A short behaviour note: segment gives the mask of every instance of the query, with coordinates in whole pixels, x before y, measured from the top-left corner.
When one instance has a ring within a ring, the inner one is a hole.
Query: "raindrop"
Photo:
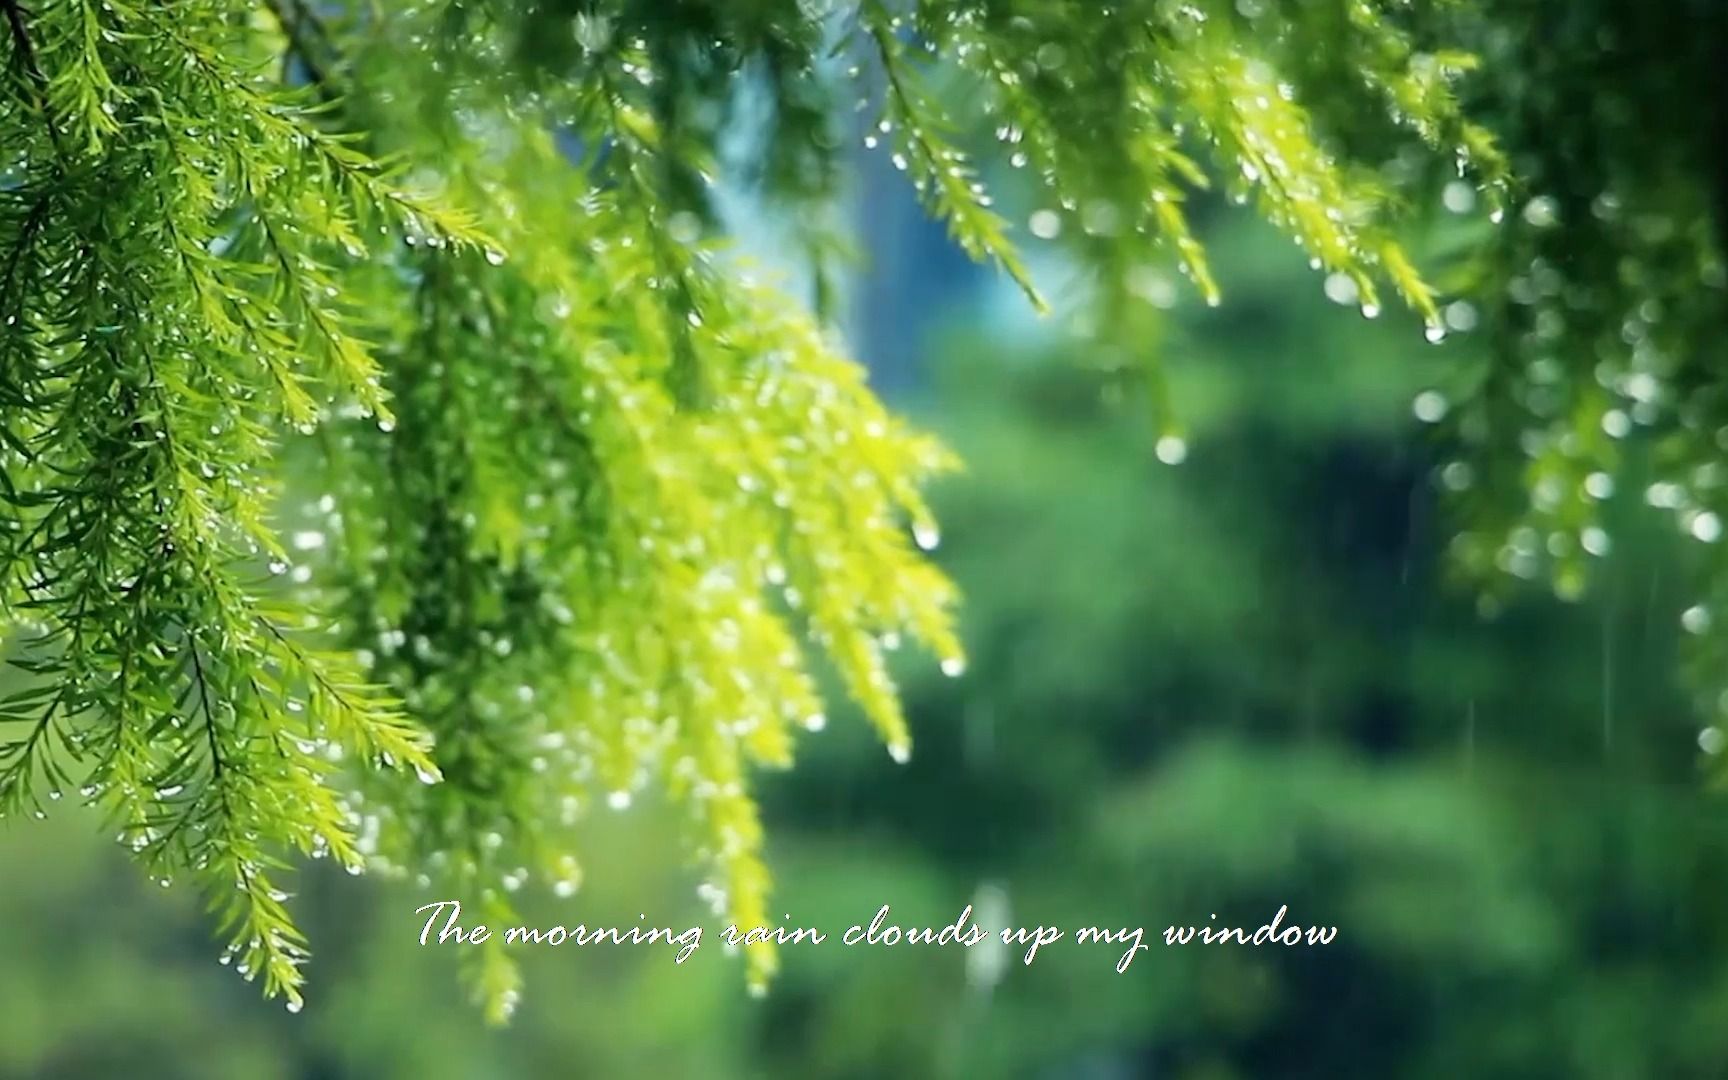
[[[1181,463],[1187,458],[1187,443],[1183,438],[1173,435],[1165,435],[1158,440],[1155,449],[1156,457],[1163,463],[1169,465],[1176,465]]]
[[[1446,464],[1441,471],[1441,481],[1448,490],[1459,491],[1467,490],[1474,481],[1473,470],[1466,462],[1454,461]]]
[[[1351,277],[1343,273],[1332,273],[1324,281],[1323,290],[1327,298],[1333,302],[1341,305],[1354,304],[1359,298],[1359,287]]]
[[[1534,199],[1526,206],[1523,216],[1532,227],[1545,228],[1555,225],[1558,220],[1558,205],[1552,197],[1541,196]]]
[[[1711,614],[1704,606],[1694,605],[1683,612],[1681,618],[1681,625],[1690,634],[1701,634],[1707,631],[1711,624]]]
[[[1425,423],[1436,423],[1446,415],[1447,403],[1443,395],[1434,390],[1426,390],[1416,396],[1413,402],[1412,410],[1417,419]]]
[[[966,669],[965,661],[959,657],[952,656],[943,659],[940,663],[940,670],[946,677],[957,677],[963,674]]]
[[[1444,313],[1447,327],[1452,330],[1460,332],[1467,332],[1475,328],[1478,323],[1478,314],[1474,306],[1467,301],[1459,300],[1447,306]]]
[[[625,810],[631,805],[632,797],[629,791],[620,789],[611,792],[607,797],[607,801],[610,808],[619,811]]]

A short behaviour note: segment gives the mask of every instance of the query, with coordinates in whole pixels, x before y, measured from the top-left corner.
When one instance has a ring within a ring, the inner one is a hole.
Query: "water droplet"
[[[1356,281],[1348,275],[1341,272],[1336,272],[1327,276],[1324,282],[1323,291],[1328,299],[1340,305],[1353,304],[1359,299],[1360,291]]]
[[[292,1014],[297,1014],[301,1012],[303,1008],[303,1001],[299,998],[290,998],[286,1003],[286,1010]]]
[[[632,798],[630,791],[620,789],[610,792],[607,797],[607,801],[610,808],[620,811],[627,809],[631,804]]]
[[[1447,402],[1444,396],[1435,390],[1426,390],[1417,395],[1413,401],[1412,410],[1416,418],[1425,423],[1436,423],[1444,417],[1447,411]]]
[[[1536,228],[1549,228],[1558,222],[1558,205],[1554,199],[1548,196],[1538,196],[1527,205],[1523,215],[1527,223]]]
[[[915,542],[920,549],[926,551],[934,550],[940,544],[940,533],[938,527],[933,523],[923,518],[913,523],[912,529]]]
[[[1156,443],[1155,452],[1158,460],[1168,465],[1177,465],[1186,460],[1188,450],[1186,441],[1181,437],[1173,435],[1167,435],[1160,438]]]
[[[442,781],[443,777],[441,772],[435,765],[427,764],[420,764],[415,767],[416,776],[422,784],[435,784]]]
[[[1467,301],[1459,300],[1447,306],[1444,313],[1446,326],[1451,330],[1459,332],[1468,332],[1477,326],[1479,317],[1474,305]]]
[[[966,663],[961,657],[952,656],[943,659],[940,663],[940,669],[943,674],[949,677],[957,677],[963,674],[966,669]]]
[[[904,764],[910,760],[910,745],[902,741],[897,741],[889,744],[887,748],[890,756],[896,763]]]
[[[1455,180],[1448,183],[1443,190],[1442,197],[1443,204],[1448,211],[1457,214],[1467,213],[1474,207],[1476,199],[1475,192],[1470,185],[1462,181]]]

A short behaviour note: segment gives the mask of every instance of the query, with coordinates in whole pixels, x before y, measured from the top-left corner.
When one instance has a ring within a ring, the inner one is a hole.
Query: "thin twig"
[[[31,86],[35,106],[42,116],[45,127],[57,153],[64,160],[67,156],[48,104],[48,80],[38,61],[26,24],[26,14],[16,0],[0,0],[0,10],[4,11],[18,59]]]
[[[339,98],[328,67],[314,54],[314,50],[301,32],[308,28],[321,41],[325,50],[334,54],[335,46],[333,38],[314,12],[296,0],[264,0],[267,6],[287,37],[290,55],[299,59],[306,71],[308,80],[326,101],[333,103]],[[0,0],[8,4],[14,0]]]

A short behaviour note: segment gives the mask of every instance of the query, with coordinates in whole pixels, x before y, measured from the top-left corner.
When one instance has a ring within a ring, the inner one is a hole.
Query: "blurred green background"
[[[457,950],[417,946],[425,889],[307,870],[299,904],[316,950],[307,1009],[291,1016],[223,968],[193,894],[153,887],[76,807],[0,832],[0,1078],[332,1078],[647,1077],[853,1078],[1712,1077],[1728,1075],[1728,808],[1702,778],[1697,722],[1677,681],[1678,541],[1627,505],[1599,589],[1573,604],[1532,589],[1490,621],[1443,572],[1449,525],[1436,506],[1435,464],[1411,399],[1488,344],[1463,334],[1431,347],[1414,324],[1333,304],[1294,250],[1241,213],[1212,212],[1205,229],[1228,294],[1219,310],[1181,299],[1142,330],[1166,365],[1188,434],[1186,461],[1163,464],[1139,387],[1058,326],[1033,329],[1007,290],[952,256],[903,195],[878,195],[880,162],[861,164],[874,266],[857,291],[864,352],[898,405],[952,442],[969,466],[936,494],[945,530],[939,557],[964,588],[969,670],[949,680],[918,656],[901,664],[918,744],[911,764],[898,767],[849,713],[803,742],[799,769],[762,780],[779,906],[795,922],[838,932],[888,902],[906,925],[944,925],[968,902],[1014,924],[1145,926],[1218,922],[1256,927],[1287,903],[1291,922],[1339,927],[1329,948],[1152,947],[1119,976],[1116,947],[1061,944],[1027,967],[987,949],[789,947],[771,994],[750,999],[737,963],[723,955],[669,822],[650,804],[590,821],[586,887],[573,898],[529,901],[538,921],[710,926],[703,948],[680,968],[667,947],[524,949],[528,994],[510,1029],[488,1031],[460,993]]]

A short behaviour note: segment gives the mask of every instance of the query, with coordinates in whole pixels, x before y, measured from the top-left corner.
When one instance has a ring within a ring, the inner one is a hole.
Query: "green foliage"
[[[1479,331],[1484,346],[1434,389],[1427,418],[1440,421],[1448,452],[1438,476],[1460,530],[1453,549],[1455,570],[1483,593],[1485,610],[1500,611],[1527,581],[1542,580],[1567,599],[1578,599],[1592,583],[1615,596],[1607,556],[1637,509],[1652,508],[1695,542],[1674,569],[1696,601],[1685,622],[1695,636],[1688,660],[1700,715],[1710,724],[1728,715],[1721,668],[1728,649],[1718,614],[1728,589],[1720,545],[1728,500],[1721,460],[1728,433],[1720,355],[1728,314],[1724,242],[1728,227],[1728,167],[1724,166],[1721,111],[1696,95],[1728,59],[1728,19],[1720,4],[1683,2],[1655,11],[1618,0],[1572,3],[1519,0],[1465,35],[1483,58],[1484,75],[1471,84],[1479,111],[1493,119],[1526,190],[1492,230],[1471,231],[1454,279],[1461,299],[1446,311],[1452,326]],[[1454,210],[1470,209],[1470,191],[1459,187],[1446,193]]]
[[[1462,58],[1420,50],[1440,12],[1400,3],[1128,3],[1081,18],[1050,4],[927,2],[901,13],[875,2],[830,15],[791,3],[401,4],[326,11],[306,3],[0,1],[8,30],[0,114],[0,382],[5,598],[31,683],[4,703],[0,812],[34,811],[69,789],[103,808],[156,876],[192,876],[220,911],[242,971],[298,1007],[304,946],[275,880],[294,852],[439,876],[507,922],[513,893],[532,877],[574,890],[580,875],[568,828],[598,802],[619,806],[651,784],[677,801],[716,908],[737,923],[765,922],[767,878],[750,770],[790,764],[795,732],[823,724],[813,665],[825,658],[898,759],[911,741],[884,655],[907,633],[959,671],[950,585],[920,552],[937,537],[920,485],[953,463],[942,448],[885,413],[825,328],[727,253],[710,194],[742,86],[766,87],[776,123],[761,156],[765,196],[810,210],[837,199],[844,113],[859,100],[961,247],[1032,286],[929,78],[964,79],[1015,163],[1032,161],[1102,285],[1102,311],[1120,321],[1148,262],[1168,246],[1210,300],[1217,291],[1180,204],[1205,178],[1197,152],[1323,266],[1354,278],[1368,307],[1381,276],[1432,322],[1432,297],[1394,243],[1376,155],[1406,134],[1499,181],[1488,138],[1462,119],[1447,87]],[[475,976],[495,1018],[518,996],[514,968],[492,949]],[[288,474],[322,478],[305,508],[277,504]],[[1330,68],[1310,55],[1315,33],[1342,34]],[[748,955],[756,986],[775,966],[765,945]],[[1380,149],[1345,157],[1352,130]]]

